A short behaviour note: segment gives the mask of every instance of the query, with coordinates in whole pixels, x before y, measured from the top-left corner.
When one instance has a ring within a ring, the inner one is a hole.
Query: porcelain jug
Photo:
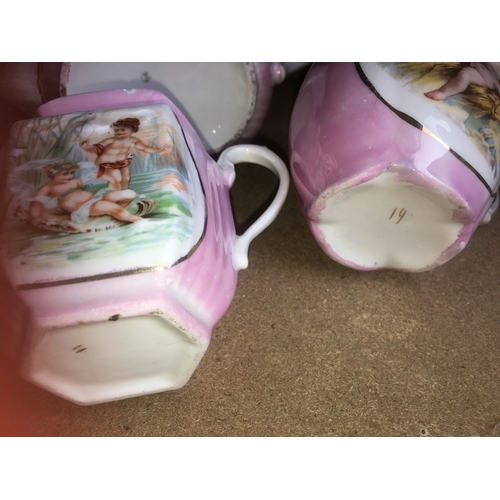
[[[214,325],[222,318],[234,296],[238,270],[247,267],[249,243],[276,218],[288,191],[288,172],[283,162],[268,149],[251,145],[234,145],[222,153],[217,163],[209,156],[194,129],[178,107],[157,90],[109,90],[59,98],[40,106],[37,118],[19,121],[12,128],[3,168],[5,183],[1,248],[3,269],[8,283],[12,328],[2,333],[5,350],[18,361],[22,375],[30,381],[72,402],[87,405],[184,387],[208,347]],[[242,162],[256,163],[272,170],[280,180],[275,198],[261,217],[241,236],[236,235],[228,192],[235,178],[235,164]]]
[[[290,153],[292,177],[297,191],[301,208],[318,243],[331,258],[347,266],[362,270],[387,268],[404,271],[425,271],[444,264],[463,250],[479,224],[488,221],[498,202],[500,118],[500,87],[495,67],[488,63],[324,63],[312,65],[295,102],[290,125]]]

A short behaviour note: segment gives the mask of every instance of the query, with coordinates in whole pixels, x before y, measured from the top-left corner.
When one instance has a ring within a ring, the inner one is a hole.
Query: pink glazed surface
[[[237,277],[232,260],[232,250],[235,238],[235,230],[229,198],[229,176],[209,157],[191,126],[179,110],[162,94],[155,91],[139,90],[132,93],[121,90],[117,90],[59,98],[40,107],[38,114],[44,116],[90,110],[150,104],[165,103],[170,106],[178,118],[198,169],[206,197],[207,211],[206,231],[201,243],[191,256],[182,262],[170,268],[158,271],[93,281],[20,291],[36,322],[46,328],[84,322],[105,321],[112,316],[118,314],[124,318],[149,311],[161,311],[182,330],[208,345],[213,327],[221,318],[229,306],[234,295]]]
[[[466,208],[454,211],[453,220],[465,224],[455,243],[443,253],[439,260],[442,264],[461,250],[482,220],[493,202],[493,197],[470,169],[434,139],[403,120],[376,96],[361,79],[354,63],[323,63],[314,65],[308,74],[296,100],[290,124],[290,152],[292,176],[302,210],[307,217],[310,228],[321,247],[336,260],[340,260],[333,252],[316,225],[315,220],[324,207],[324,195],[335,191],[335,187],[351,180],[353,185],[360,184],[376,177],[389,167],[406,166],[412,183],[430,187],[438,185],[448,197]],[[400,180],[405,181],[404,173]]]

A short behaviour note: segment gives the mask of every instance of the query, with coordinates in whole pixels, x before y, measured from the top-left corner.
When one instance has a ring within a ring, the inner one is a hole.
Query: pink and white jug
[[[234,296],[238,270],[247,267],[249,242],[276,218],[288,190],[288,174],[284,163],[268,149],[249,145],[236,145],[224,151],[216,163],[207,153],[198,135],[179,109],[160,92],[145,90],[114,90],[62,97],[39,107],[39,117],[18,122],[12,128],[3,169],[5,181],[1,250],[3,271],[8,282],[11,328],[2,332],[4,346],[18,362],[24,378],[64,398],[80,404],[90,404],[180,388],[187,382],[208,347],[213,327],[227,310]],[[276,197],[262,216],[242,236],[236,236],[228,192],[235,178],[234,164],[242,162],[257,163],[272,170],[280,178]]]
[[[463,250],[479,224],[488,221],[497,204],[500,154],[500,86],[494,66],[488,63],[326,63],[314,65],[306,77],[295,104],[290,124],[290,147],[291,171],[301,206],[314,236],[325,252],[333,259],[345,265],[362,270],[386,268],[405,271],[424,271],[443,264]]]

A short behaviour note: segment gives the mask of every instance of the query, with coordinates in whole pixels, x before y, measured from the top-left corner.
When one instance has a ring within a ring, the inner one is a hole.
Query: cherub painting
[[[83,224],[91,217],[106,215],[111,216],[119,221],[133,223],[140,222],[142,218],[127,211],[126,207],[137,197],[137,193],[130,189],[109,191],[101,194],[97,194],[85,189],[82,179],[75,178],[75,174],[80,170],[78,163],[65,161],[47,165],[43,170],[49,181],[36,190],[29,204],[29,214],[33,225],[41,228],[54,230],[54,223],[49,220],[55,216],[61,218],[68,214],[72,223]],[[72,226],[66,226],[67,230]]]
[[[206,219],[204,195],[198,171],[182,130],[172,110],[163,104],[131,108],[110,109],[39,118],[20,122],[14,127],[9,146],[9,165],[6,197],[8,213],[4,244],[5,255],[12,266],[31,271],[37,280],[49,279],[54,268],[59,268],[62,277],[74,278],[85,272],[79,261],[97,259],[102,265],[102,272],[131,269],[135,266],[134,251],[144,255],[150,266],[169,267],[184,258],[203,236]]]
[[[459,94],[467,91],[471,84],[493,91],[497,90],[498,86],[498,82],[488,66],[483,63],[476,62],[470,63],[461,63],[461,66],[457,68],[456,74],[452,75],[447,81],[438,88],[424,93],[425,96],[436,101],[442,101],[453,95]]]
[[[84,151],[98,155],[95,161],[98,168],[97,179],[102,178],[108,181],[110,188],[117,190],[128,188],[130,183],[130,175],[129,166],[132,161],[135,152],[148,153],[159,153],[168,157],[172,152],[173,144],[171,138],[168,144],[162,147],[154,147],[146,145],[138,136],[131,135],[139,131],[140,119],[127,117],[116,121],[111,126],[114,132],[114,136],[103,140],[94,144],[90,144],[88,139],[80,141],[79,145]]]
[[[490,169],[494,179],[498,179],[500,163],[500,82],[490,63],[476,62],[405,62],[403,63],[380,63],[383,68],[396,78],[405,82],[403,87],[412,89],[429,102],[436,101],[435,106],[449,117],[467,136],[474,143],[485,159]]]

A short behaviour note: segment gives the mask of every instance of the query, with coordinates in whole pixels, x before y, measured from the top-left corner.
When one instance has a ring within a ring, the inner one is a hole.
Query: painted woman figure
[[[147,145],[137,137],[131,134],[138,132],[140,123],[140,120],[136,118],[127,118],[118,120],[111,125],[114,132],[114,137],[108,138],[98,143],[91,145],[87,139],[80,142],[79,145],[84,151],[97,154],[96,162],[98,169],[97,178],[102,178],[108,181],[110,189],[119,190],[128,189],[130,182],[130,175],[129,166],[132,161],[134,152],[137,151],[145,153],[159,153],[163,155],[170,156],[172,152],[173,146],[172,142],[164,147],[152,147]]]

